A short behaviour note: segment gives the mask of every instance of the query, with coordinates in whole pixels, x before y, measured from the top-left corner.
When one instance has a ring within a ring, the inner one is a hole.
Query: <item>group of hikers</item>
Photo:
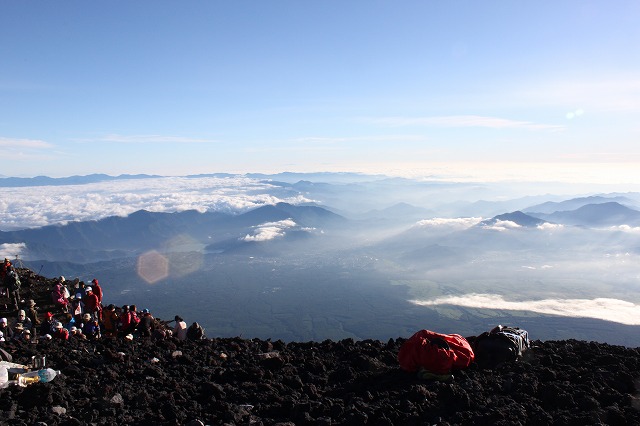
[[[8,318],[0,318],[0,342],[16,341],[21,342],[34,342],[42,338],[46,339],[67,340],[74,338],[92,340],[103,338],[119,338],[131,340],[138,338],[162,339],[173,336],[179,340],[197,340],[205,337],[204,329],[196,321],[189,327],[182,317],[176,315],[172,321],[161,321],[153,317],[149,309],[138,310],[137,305],[125,305],[118,307],[111,304],[103,306],[103,291],[98,279],[94,278],[88,285],[78,279],[69,282],[62,276],[56,279],[50,294],[53,309],[41,313],[32,298],[26,301],[20,299],[20,279],[18,273],[9,260],[5,259],[3,263],[1,281],[3,285],[0,296],[5,295],[18,313],[10,322]],[[173,327],[169,326],[170,322],[175,322]]]
[[[54,340],[116,338],[131,340],[138,338],[159,339],[174,337],[180,340],[199,340],[205,337],[204,329],[195,321],[189,328],[183,319],[177,315],[170,321],[161,321],[154,318],[148,309],[138,310],[136,305],[103,306],[103,290],[98,280],[94,278],[88,286],[77,278],[70,282],[63,277],[56,278],[51,291],[51,301],[58,318],[50,311],[40,313],[34,300],[22,301],[19,294],[20,278],[9,260],[5,259],[2,271],[2,281],[5,295],[15,304],[18,316],[9,323],[8,318],[0,318],[0,341],[34,342],[42,338]],[[517,360],[529,346],[528,332],[517,327],[499,326],[474,338],[465,338],[457,334],[443,334],[428,330],[420,330],[404,342],[398,353],[398,361],[403,370],[417,373],[422,379],[449,380],[452,371],[468,368],[474,361],[482,367],[493,368],[502,363]],[[173,327],[168,326],[172,322],[176,322]]]

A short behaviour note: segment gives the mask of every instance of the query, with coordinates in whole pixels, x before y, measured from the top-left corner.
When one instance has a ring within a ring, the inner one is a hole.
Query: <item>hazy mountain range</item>
[[[98,183],[70,184],[73,191],[85,195],[69,200],[67,209],[56,214],[73,218],[74,203],[88,216],[95,207],[82,200],[93,199],[104,212],[146,203],[149,208],[87,220],[65,220],[52,225],[0,231],[0,248],[5,256],[15,257],[47,276],[63,275],[82,279],[101,278],[109,302],[154,307],[158,315],[170,318],[177,313],[203,323],[211,334],[296,340],[321,340],[325,338],[387,338],[405,335],[421,327],[472,335],[498,322],[529,327],[535,337],[549,339],[573,337],[639,346],[640,211],[636,209],[638,194],[600,194],[592,196],[521,195],[511,199],[479,200],[472,197],[501,192],[489,185],[424,182],[379,177],[319,174],[323,181],[285,181],[298,175],[279,176],[275,179],[213,175],[168,180],[174,192],[162,189],[164,178],[125,177],[129,195],[122,195],[122,178]],[[40,199],[37,187],[22,186],[10,191],[25,191],[22,199],[46,204],[45,194],[70,197],[62,186],[50,186]],[[158,202],[195,208],[169,210]],[[34,210],[23,203],[20,210],[31,216]],[[475,206],[482,212],[466,215],[445,213],[470,212]],[[486,217],[483,212],[499,210],[496,214]]]

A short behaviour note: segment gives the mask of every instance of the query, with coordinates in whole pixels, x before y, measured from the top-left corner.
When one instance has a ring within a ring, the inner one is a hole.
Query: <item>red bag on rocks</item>
[[[453,369],[463,369],[469,366],[474,359],[474,353],[468,341],[460,335],[456,334],[442,334],[427,330],[421,330],[416,333],[403,344],[400,349],[398,355],[398,360],[401,368],[406,371],[411,372],[415,372],[421,367],[430,372],[437,374],[447,374]]]

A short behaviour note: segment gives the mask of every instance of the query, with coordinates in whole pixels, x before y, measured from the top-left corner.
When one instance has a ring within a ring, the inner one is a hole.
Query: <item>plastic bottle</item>
[[[53,380],[59,372],[56,371],[51,368],[41,369],[41,370],[24,373],[18,376],[18,384],[21,386],[26,386],[34,383],[41,382],[49,382]]]

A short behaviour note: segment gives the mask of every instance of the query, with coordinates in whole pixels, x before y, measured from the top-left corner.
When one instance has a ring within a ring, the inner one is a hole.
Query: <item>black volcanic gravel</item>
[[[523,359],[494,370],[482,370],[475,364],[465,370],[456,372],[450,382],[426,381],[399,369],[396,356],[404,339],[352,341],[291,342],[220,338],[183,342],[172,338],[158,341],[106,339],[95,342],[76,340],[65,342],[41,340],[37,343],[1,343],[1,347],[13,355],[14,362],[29,364],[33,355],[46,355],[47,365],[63,373],[49,383],[37,383],[24,388],[13,386],[0,390],[0,425],[109,425],[118,424],[155,425],[445,425],[449,424],[524,425],[589,425],[593,424],[640,425],[640,348],[635,349],[584,341],[536,341]],[[27,299],[36,297],[44,308],[49,280],[33,275],[25,290]]]

